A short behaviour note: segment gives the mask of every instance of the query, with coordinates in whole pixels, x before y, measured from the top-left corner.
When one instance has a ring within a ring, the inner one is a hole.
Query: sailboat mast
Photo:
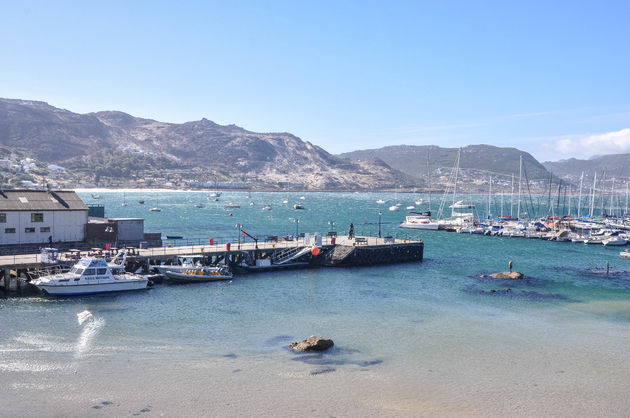
[[[550,213],[551,209],[552,211],[551,204],[551,195],[552,177],[552,173],[550,172],[549,180],[548,193],[547,213],[547,217],[549,217]]]
[[[592,190],[591,199],[590,209],[589,216],[592,218],[594,215],[594,207],[595,199],[596,187],[597,173],[596,170],[594,173],[594,177]]]
[[[457,188],[458,176],[460,160],[461,152],[461,148],[459,148],[458,151],[456,163],[455,179],[454,183],[453,196],[453,206],[456,202],[456,196]]]
[[[520,219],[520,215],[521,197],[521,190],[522,170],[522,155],[520,155],[519,162],[519,176],[518,191],[517,212],[517,219]]]
[[[491,203],[492,185],[492,176],[490,176],[489,181],[489,185],[488,204],[488,219],[490,219],[491,215]]]
[[[504,193],[502,189],[501,194],[501,210],[500,214],[501,218],[503,218],[504,200]]]
[[[611,188],[610,207],[610,214],[613,215],[614,215],[614,189],[615,179],[613,176]]]
[[[604,217],[604,204],[605,188],[606,172],[607,172],[606,168],[604,168],[602,180],[601,195],[601,212],[600,216],[603,217]]]
[[[628,182],[626,182],[626,196],[625,207],[625,211],[624,215],[627,215],[628,213],[628,205],[629,187]]]
[[[583,180],[584,172],[582,171],[580,179],[580,186],[578,202],[577,215],[578,220],[580,218],[581,204],[582,192]]]
[[[510,212],[510,218],[514,217],[513,216],[513,209],[514,191],[514,173],[512,173],[511,191],[511,195]]]
[[[427,180],[429,188],[429,201],[428,203],[429,211],[431,211],[431,179],[429,165],[429,150],[427,147]]]
[[[567,214],[570,218],[571,214],[571,202],[572,192],[572,188],[569,184],[568,199],[568,209]]]

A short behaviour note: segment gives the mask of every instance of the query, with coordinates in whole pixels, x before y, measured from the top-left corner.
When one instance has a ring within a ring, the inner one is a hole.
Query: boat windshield
[[[80,275],[82,274],[84,270],[83,268],[73,267],[70,272],[76,274]]]

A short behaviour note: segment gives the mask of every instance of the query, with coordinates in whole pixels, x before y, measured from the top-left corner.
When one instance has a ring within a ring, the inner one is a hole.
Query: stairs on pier
[[[330,265],[337,265],[342,263],[355,251],[355,247],[351,246],[340,245],[336,245],[325,255],[325,264]]]
[[[279,252],[275,254],[272,258],[272,263],[278,265],[283,264],[300,257],[306,254],[311,251],[311,247],[295,247],[293,248],[289,248],[285,250]]]

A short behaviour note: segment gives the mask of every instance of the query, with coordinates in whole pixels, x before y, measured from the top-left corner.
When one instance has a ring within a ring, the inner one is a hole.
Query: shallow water
[[[390,212],[382,205],[382,233],[421,237],[425,242],[424,262],[366,268],[311,269],[239,276],[230,282],[157,286],[150,290],[125,294],[57,299],[38,296],[0,300],[0,375],[6,384],[0,398],[8,415],[183,415],[304,415],[328,416],[385,415],[625,415],[630,410],[628,372],[630,368],[630,272],[630,261],[619,259],[618,249],[577,244],[456,234],[437,231],[420,232],[397,230],[405,212]],[[145,230],[182,235],[192,239],[238,239],[237,222],[254,235],[295,233],[297,215],[300,232],[329,231],[331,219],[341,234],[352,221],[358,234],[378,233],[378,198],[392,195],[306,193],[304,212],[282,204],[283,193],[224,193],[220,202],[204,201],[206,208],[194,208],[208,193],[159,193],[160,214],[147,211],[154,205],[151,193],[126,193],[127,207],[121,207],[122,193],[100,192],[108,217],[145,217]],[[287,343],[313,335],[332,337],[336,347],[322,355],[298,354],[288,351]],[[528,277],[523,281],[493,280],[479,275],[505,270],[509,260]],[[607,276],[601,273],[607,260],[620,273]],[[230,200],[242,204],[241,209],[226,210],[221,206]],[[417,196],[400,195],[398,200],[411,202]],[[260,209],[265,203],[273,206],[271,213]]]

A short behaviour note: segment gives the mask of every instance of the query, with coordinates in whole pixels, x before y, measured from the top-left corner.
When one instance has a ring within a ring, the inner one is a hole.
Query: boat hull
[[[96,294],[117,292],[139,290],[147,289],[148,279],[139,279],[137,280],[123,280],[110,283],[69,285],[34,284],[43,292],[53,296],[70,296]]]
[[[232,275],[191,275],[173,271],[166,271],[165,274],[168,279],[172,282],[185,283],[206,282],[217,281],[221,281],[232,280]]]
[[[435,222],[427,223],[422,223],[418,222],[420,223],[403,223],[398,226],[401,228],[411,229],[426,230],[438,230],[439,228],[439,224]]]

